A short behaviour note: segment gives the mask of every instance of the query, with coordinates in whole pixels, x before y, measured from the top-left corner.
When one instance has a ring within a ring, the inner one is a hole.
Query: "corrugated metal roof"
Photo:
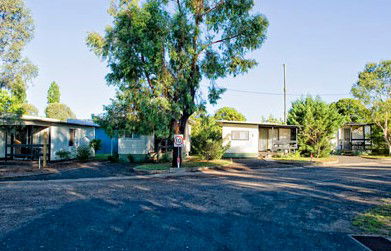
[[[25,121],[37,122],[38,123],[40,122],[47,123],[71,125],[75,125],[91,127],[98,127],[100,126],[96,124],[90,120],[79,120],[75,119],[64,121],[56,119],[39,117],[34,116],[30,116],[24,115],[21,119]]]

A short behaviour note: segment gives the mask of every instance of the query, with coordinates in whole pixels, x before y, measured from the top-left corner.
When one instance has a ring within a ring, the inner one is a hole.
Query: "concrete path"
[[[391,198],[391,166],[374,167],[332,167],[289,169],[259,169],[223,171],[210,170],[204,173],[173,177],[125,180],[93,180],[74,182],[60,181],[0,183],[0,250],[186,250],[364,250],[347,235],[358,231],[349,224],[355,214],[381,202],[382,198]]]

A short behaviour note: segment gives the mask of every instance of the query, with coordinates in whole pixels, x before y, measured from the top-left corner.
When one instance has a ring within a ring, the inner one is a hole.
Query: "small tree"
[[[303,155],[308,156],[312,154],[316,157],[321,157],[328,156],[331,151],[331,145],[330,140],[334,137],[337,130],[344,122],[344,117],[340,115],[333,104],[329,105],[318,98],[314,98],[310,96],[298,100],[293,103],[288,115],[288,124],[301,126],[298,136],[299,150]]]
[[[55,103],[60,103],[60,90],[58,85],[53,81],[50,85],[49,90],[48,88],[47,98],[47,102],[48,104]]]
[[[236,110],[235,108],[228,107],[224,107],[222,108],[221,108],[216,111],[214,116],[216,120],[221,120],[238,121],[246,121],[246,119],[244,115]]]
[[[370,119],[382,130],[384,139],[388,147],[389,154],[391,155],[391,60],[387,60],[379,63],[370,63],[366,65],[364,70],[359,73],[358,80],[352,87],[352,94],[357,98],[363,101],[370,111]]]
[[[221,126],[216,123],[216,119],[213,117],[205,114],[201,114],[197,116],[192,116],[192,125],[191,138],[192,142],[191,147],[191,152],[200,156],[205,159],[209,160],[214,159],[220,159],[229,147],[230,146],[223,146],[222,131]]]
[[[49,104],[45,110],[46,117],[49,118],[57,119],[62,120],[72,119],[76,118],[75,114],[73,113],[69,107],[64,104],[56,103],[52,103],[54,104]]]

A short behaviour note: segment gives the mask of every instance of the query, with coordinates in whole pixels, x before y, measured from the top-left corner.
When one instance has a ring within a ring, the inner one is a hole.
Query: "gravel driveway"
[[[189,176],[162,179],[156,178],[133,180],[98,180],[85,182],[73,181],[28,181],[9,183],[0,183],[0,250],[157,250],[343,250],[365,250],[347,235],[360,232],[349,223],[356,213],[363,211],[380,202],[384,198],[391,198],[391,168],[387,166],[367,167],[333,167],[290,169],[260,169],[221,171],[210,171]]]

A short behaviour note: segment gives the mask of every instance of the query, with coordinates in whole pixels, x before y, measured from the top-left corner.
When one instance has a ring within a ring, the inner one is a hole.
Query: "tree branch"
[[[154,91],[154,88],[151,81],[149,73],[144,69],[144,73],[147,79],[148,84],[152,91]],[[141,58],[141,62],[142,60],[143,65],[146,65],[144,56],[142,54]]]
[[[224,2],[226,1],[222,0],[217,4],[215,4],[217,5],[209,9],[200,15],[203,16],[204,16],[211,12],[220,7],[224,4],[226,3]]]
[[[204,45],[202,49],[196,54],[198,55],[202,53],[202,51],[203,51],[210,46],[211,46],[218,43],[224,42],[224,41],[233,39],[238,37],[242,35],[244,33],[239,33],[239,34],[232,36],[228,37],[218,40],[211,42],[208,44]]]

